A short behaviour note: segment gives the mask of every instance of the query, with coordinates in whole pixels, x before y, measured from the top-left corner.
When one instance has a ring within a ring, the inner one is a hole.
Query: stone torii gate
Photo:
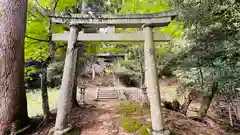
[[[69,32],[58,34],[53,34],[51,38],[55,41],[68,41],[68,46],[63,75],[63,78],[60,91],[60,102],[65,105],[58,107],[58,113],[62,109],[68,110],[71,97],[69,90],[72,90],[73,84],[73,80],[75,72],[75,68],[77,55],[77,49],[74,44],[78,41],[92,41],[115,42],[127,42],[131,41],[140,42],[144,42],[144,57],[146,74],[145,77],[145,84],[147,88],[148,96],[150,103],[153,135],[162,135],[164,130],[161,105],[160,90],[158,81],[157,77],[156,64],[155,59],[154,42],[163,41],[168,41],[172,38],[170,36],[158,33],[153,33],[153,27],[162,27],[166,26],[177,16],[176,13],[170,11],[170,12],[147,14],[139,14],[116,16],[102,15],[102,18],[88,18],[88,16],[83,14],[73,14],[70,16],[65,16],[62,14],[57,14],[54,16],[52,18],[53,23],[60,24],[69,24],[70,28]],[[88,28],[94,29],[99,28],[108,28],[107,34],[99,33],[85,33],[79,29]],[[141,29],[141,31],[130,33],[115,33],[115,28],[136,28]],[[61,117],[66,117],[68,114],[61,114]],[[63,120],[55,123],[62,123],[67,122]]]

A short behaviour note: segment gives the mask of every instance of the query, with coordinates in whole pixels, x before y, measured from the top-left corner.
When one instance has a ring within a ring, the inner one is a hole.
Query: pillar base
[[[169,130],[166,130],[162,131],[152,131],[152,135],[170,135],[170,131]]]

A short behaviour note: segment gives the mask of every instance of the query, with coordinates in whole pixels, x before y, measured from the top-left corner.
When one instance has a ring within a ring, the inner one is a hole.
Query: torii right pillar
[[[149,24],[143,26],[143,30],[145,34],[144,51],[145,71],[145,84],[147,88],[148,98],[150,102],[151,119],[152,123],[152,135],[163,135],[164,133],[164,129],[163,112],[161,106],[160,88],[159,85],[157,73],[156,63],[156,59],[155,48],[153,38],[153,28],[151,24],[147,25]]]

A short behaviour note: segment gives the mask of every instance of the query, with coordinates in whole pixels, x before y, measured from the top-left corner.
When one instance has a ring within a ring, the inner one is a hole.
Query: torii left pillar
[[[55,129],[54,135],[57,135],[69,128],[68,125],[69,114],[71,106],[71,97],[73,86],[75,73],[76,67],[77,54],[78,50],[75,46],[78,37],[79,29],[77,26],[78,25],[71,25],[70,23],[70,30],[68,40],[67,52],[66,55],[64,67],[62,82],[60,90],[60,98],[58,102],[58,107],[56,120],[55,127],[54,131]]]

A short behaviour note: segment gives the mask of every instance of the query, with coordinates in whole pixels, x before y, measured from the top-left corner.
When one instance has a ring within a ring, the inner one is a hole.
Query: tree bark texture
[[[236,109],[236,117],[239,122],[240,120],[240,105],[238,104],[239,105],[235,107]]]
[[[27,0],[1,0],[0,3],[0,111],[0,135],[7,135],[16,130],[22,129],[24,127],[28,124],[29,120],[27,111],[27,107],[26,94],[24,86],[24,37],[26,29],[26,22]]]
[[[211,94],[204,96],[203,97],[200,108],[198,112],[198,116],[202,119],[207,115],[207,112],[211,104],[211,102],[215,94],[217,93],[218,89],[218,85],[216,81],[213,81],[212,84],[211,88],[210,91],[211,89]]]
[[[77,94],[78,78],[80,73],[83,72],[84,64],[83,58],[84,50],[84,44],[81,42],[77,43],[79,44],[79,48],[77,54],[76,70],[75,71],[74,83],[72,93],[71,107],[74,108],[78,106],[77,95]]]
[[[48,119],[50,115],[50,111],[48,99],[47,83],[47,75],[46,70],[48,69],[43,69],[42,67],[41,71],[42,69],[41,74],[41,89],[42,103],[42,107],[44,116],[44,120],[47,120]]]
[[[144,65],[143,67],[144,63],[144,58],[143,53],[144,55],[143,51],[144,53],[144,47],[141,43],[139,50],[138,49],[139,58],[139,62],[141,77],[141,81],[140,79],[141,83],[141,87],[142,86],[146,83],[144,82],[145,80],[145,76]]]
[[[55,126],[55,130],[54,134],[57,135],[59,135],[62,131],[68,127],[68,117],[71,107],[71,99],[73,86],[75,73],[76,60],[77,54],[78,49],[74,47],[77,40],[78,32],[78,28],[75,26],[70,26],[70,31],[69,33],[68,46],[65,61],[63,76],[62,82],[60,90],[60,99],[58,103],[58,108],[56,121]]]
[[[144,58],[145,64],[145,68],[146,72],[145,77],[145,81],[147,89],[148,94],[148,98],[150,102],[151,119],[152,123],[153,135],[162,135],[163,133],[164,128],[163,115],[162,111],[161,104],[160,90],[158,81],[157,77],[156,64],[155,60],[156,61],[155,51],[153,40],[153,35],[152,28],[147,26],[147,27],[144,28],[145,35],[144,54],[145,60]]]
[[[182,105],[181,110],[181,114],[182,112],[185,116],[187,113],[187,111],[190,105],[193,100],[194,96],[194,94],[191,90],[185,99],[184,103]]]

